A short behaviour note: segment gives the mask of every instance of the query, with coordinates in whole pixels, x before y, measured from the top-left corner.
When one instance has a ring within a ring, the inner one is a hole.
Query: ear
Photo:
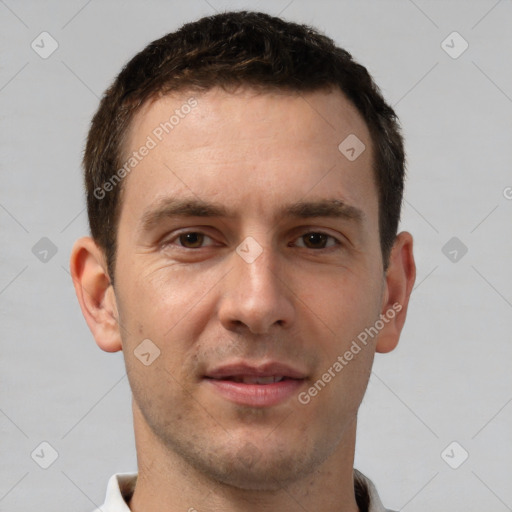
[[[410,296],[416,277],[416,268],[413,253],[413,238],[409,232],[401,232],[396,238],[390,256],[390,261],[385,277],[384,289],[381,313],[385,326],[379,333],[376,345],[376,351],[382,353],[391,352],[397,345],[405,320]]]
[[[91,237],[83,237],[76,241],[73,247],[70,259],[70,269],[76,294],[84,317],[99,347],[105,351],[110,352],[122,351],[122,347],[115,294],[109,278],[103,251]]]

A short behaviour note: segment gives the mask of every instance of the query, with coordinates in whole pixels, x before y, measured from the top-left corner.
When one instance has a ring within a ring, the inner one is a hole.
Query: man
[[[138,473],[112,476],[102,512],[271,511],[377,512],[385,510],[371,481],[353,468],[357,413],[367,385],[375,352],[390,352],[398,342],[415,276],[411,234],[397,233],[404,180],[404,150],[395,115],[367,73],[349,54],[312,29],[256,12],[228,12],[193,22],[151,44],[128,63],[104,96],[90,128],[84,158],[88,213],[92,236],[76,241],[70,264],[76,292],[85,318],[99,346],[107,352],[123,351],[132,394]]]

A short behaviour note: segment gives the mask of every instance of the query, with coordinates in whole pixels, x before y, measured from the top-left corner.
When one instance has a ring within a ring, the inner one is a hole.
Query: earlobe
[[[385,286],[381,314],[388,320],[379,334],[376,346],[376,351],[382,353],[390,352],[397,346],[402,329],[405,322],[409,300],[416,277],[416,270],[413,253],[413,239],[409,232],[403,232],[397,235],[391,252],[389,265],[385,278]]]
[[[70,270],[76,294],[84,317],[99,347],[108,352],[122,351],[122,347],[115,294],[110,282],[103,252],[91,237],[83,237],[76,241],[71,252],[70,263]]]

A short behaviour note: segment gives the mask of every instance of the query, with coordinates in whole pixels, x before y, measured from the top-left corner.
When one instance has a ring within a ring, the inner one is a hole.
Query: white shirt
[[[137,477],[137,473],[120,473],[112,475],[109,480],[104,504],[93,512],[131,512],[127,504],[134,491]],[[362,491],[367,493],[369,503],[369,507],[367,511],[360,512],[394,512],[387,509],[385,509],[371,480],[366,477],[360,472],[354,469],[355,478]]]

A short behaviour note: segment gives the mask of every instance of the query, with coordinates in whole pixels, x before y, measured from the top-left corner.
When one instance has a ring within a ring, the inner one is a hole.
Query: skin
[[[383,268],[378,229],[378,197],[372,169],[372,150],[368,127],[355,109],[339,91],[321,91],[300,95],[289,93],[258,93],[247,88],[231,94],[216,88],[204,93],[184,93],[166,96],[145,105],[138,113],[126,140],[127,155],[144,144],[148,135],[193,95],[198,105],[125,178],[118,235],[115,288],[111,287],[103,251],[87,236],[74,243],[70,265],[77,296],[85,318],[99,346],[107,352],[123,351],[133,397],[133,409],[139,476],[130,507],[134,511],[282,511],[310,510],[357,512],[354,494],[353,467],[357,412],[367,386],[375,351],[388,352],[397,346],[415,276],[411,234],[403,232],[397,236],[386,273]],[[242,360],[258,365],[267,361],[280,361],[303,371],[307,376],[299,391],[307,391],[350,346],[354,339],[396,303],[403,307],[365,347],[305,406],[295,396],[273,407],[240,406],[219,395],[202,377],[213,367]],[[167,196],[219,202],[230,211],[230,217],[173,217],[160,219],[150,231],[140,231],[143,214]],[[335,198],[362,211],[362,220],[321,216],[302,218],[279,215],[284,204]],[[353,133],[366,145],[366,150],[352,163],[338,149],[339,143]],[[146,367],[133,353],[143,339],[150,339],[160,350],[160,356]],[[235,250],[250,235],[263,248],[260,256],[249,264]],[[206,234],[189,242],[177,236],[184,230]],[[311,242],[306,234],[314,232],[330,235]]]

